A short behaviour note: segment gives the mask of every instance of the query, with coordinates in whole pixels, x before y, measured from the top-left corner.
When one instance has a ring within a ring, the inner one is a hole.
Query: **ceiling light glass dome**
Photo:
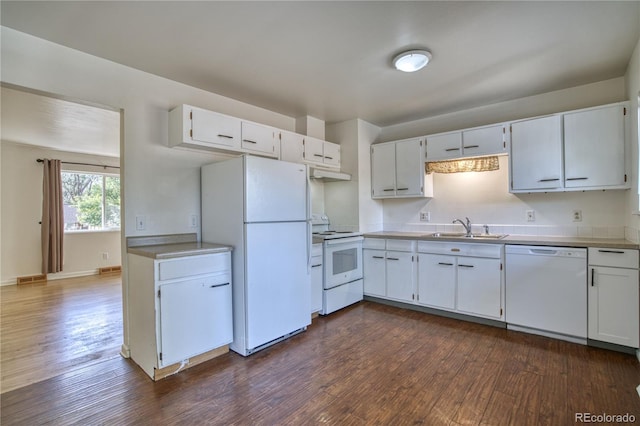
[[[401,53],[394,58],[393,62],[396,69],[405,72],[414,72],[419,70],[426,66],[430,61],[432,57],[431,51],[423,50],[409,50]]]

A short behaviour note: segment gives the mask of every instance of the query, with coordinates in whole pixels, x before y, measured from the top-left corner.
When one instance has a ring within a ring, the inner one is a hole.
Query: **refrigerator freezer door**
[[[246,156],[245,161],[245,222],[249,223],[262,222],[303,221],[307,220],[307,170],[305,165],[298,164],[275,160],[252,156]]]
[[[255,348],[287,334],[305,327],[310,324],[310,289],[306,253],[306,237],[307,227],[305,222],[293,222],[289,223],[263,223],[246,225],[246,341],[247,349]]]

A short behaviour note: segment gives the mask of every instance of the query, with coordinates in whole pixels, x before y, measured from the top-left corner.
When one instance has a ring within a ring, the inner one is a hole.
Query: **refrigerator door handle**
[[[311,199],[310,186],[309,167],[305,165],[306,173],[306,204],[307,230],[306,234],[307,242],[307,266],[308,274],[312,273],[311,272],[311,246],[312,242],[311,213]]]

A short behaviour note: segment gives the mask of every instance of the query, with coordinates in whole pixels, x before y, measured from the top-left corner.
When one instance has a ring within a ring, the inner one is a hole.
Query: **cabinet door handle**
[[[314,268],[322,266],[322,264],[317,264],[315,265],[311,265],[312,268]]]
[[[325,160],[326,159],[332,160],[334,158],[329,156],[324,156]]]
[[[593,287],[595,284],[595,268],[592,268],[591,275],[591,286]]]
[[[618,254],[622,254],[626,253],[624,251],[612,250],[607,250],[599,249],[598,252],[603,253]]]
[[[558,181],[561,179],[557,178],[550,178],[546,179],[542,179],[537,182],[547,182]]]
[[[210,288],[215,288],[224,286],[229,285],[230,285],[230,282],[226,282],[226,283],[210,285]]]
[[[407,190],[410,188],[399,188],[396,190],[400,191]]]
[[[451,263],[441,262],[437,263],[440,265],[449,266],[453,266],[453,264]]]
[[[321,158],[324,156],[320,154],[314,154],[315,157],[319,157]]]
[[[569,181],[584,180],[588,180],[588,177],[577,177],[575,178],[568,178],[565,180]]]
[[[396,261],[400,260],[399,258],[395,258],[387,257],[387,260],[392,260]]]
[[[464,146],[464,149],[479,148],[479,145],[470,145],[468,146]]]
[[[382,256],[372,256],[372,258],[377,259],[384,259],[384,257]]]
[[[393,189],[385,189],[382,191],[393,191],[396,189],[391,188]]]
[[[460,148],[449,148],[444,150],[447,152],[456,151],[458,151],[460,150]]]
[[[224,134],[218,134],[217,136],[222,138],[233,139],[233,136]]]
[[[247,139],[243,139],[243,142],[251,143],[253,144],[257,144],[257,142],[252,140]]]
[[[472,268],[474,267],[473,265],[459,264],[458,263],[458,267]]]

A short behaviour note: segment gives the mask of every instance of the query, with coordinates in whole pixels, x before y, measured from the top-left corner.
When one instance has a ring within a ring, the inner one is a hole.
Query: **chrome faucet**
[[[454,224],[459,222],[465,229],[466,231],[466,237],[472,237],[472,233],[471,231],[472,229],[470,219],[467,217],[465,217],[466,221],[466,225],[461,219],[456,219],[451,223],[455,223]]]

